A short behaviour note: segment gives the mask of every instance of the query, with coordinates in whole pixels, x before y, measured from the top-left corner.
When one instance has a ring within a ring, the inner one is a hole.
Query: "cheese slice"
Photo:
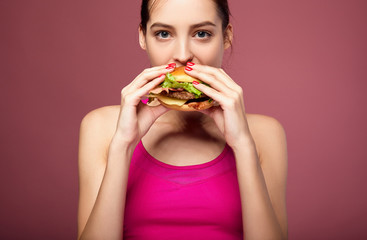
[[[168,105],[174,105],[181,106],[185,104],[187,100],[177,99],[164,96],[154,94],[150,94],[149,97],[153,97],[157,98],[161,101]]]

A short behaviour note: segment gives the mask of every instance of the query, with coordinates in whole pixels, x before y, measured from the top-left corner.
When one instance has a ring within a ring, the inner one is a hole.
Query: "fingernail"
[[[158,78],[160,78],[164,76],[165,76],[165,74],[161,74]]]
[[[166,69],[171,70],[169,69],[174,69],[174,66],[167,66]]]
[[[176,65],[176,63],[171,63],[169,64],[168,65],[168,66],[172,66],[175,67]]]
[[[192,84],[197,85],[200,83],[196,81],[193,81]]]
[[[140,101],[144,104],[147,104],[149,100],[148,98],[147,99],[143,99]]]
[[[187,64],[185,65],[190,66],[194,66],[195,64],[191,62],[187,62]]]
[[[190,71],[194,70],[190,67],[188,66],[184,68],[186,69],[184,70]]]

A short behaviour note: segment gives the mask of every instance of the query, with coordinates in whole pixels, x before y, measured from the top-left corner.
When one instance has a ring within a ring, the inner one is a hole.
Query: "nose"
[[[188,40],[184,39],[178,39],[175,45],[174,55],[173,57],[175,62],[177,62],[184,66],[187,62],[191,62],[193,59],[193,54],[190,47],[190,43]]]

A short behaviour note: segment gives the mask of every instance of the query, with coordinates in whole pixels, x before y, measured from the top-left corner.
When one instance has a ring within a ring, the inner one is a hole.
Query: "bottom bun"
[[[208,109],[212,107],[214,101],[210,101],[208,100],[201,102],[192,102],[181,106],[177,105],[171,105],[164,102],[159,99],[158,99],[161,104],[166,107],[174,110],[183,111],[198,111]]]

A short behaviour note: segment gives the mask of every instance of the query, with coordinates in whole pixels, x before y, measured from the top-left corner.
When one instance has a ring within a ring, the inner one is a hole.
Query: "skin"
[[[220,68],[224,51],[231,45],[233,30],[230,24],[224,31],[212,0],[174,0],[168,1],[158,0],[152,10],[145,35],[139,28],[139,44],[148,54],[152,67],[145,70],[121,91],[121,105],[104,107],[88,113],[82,121],[80,131],[79,159],[80,192],[78,218],[78,239],[121,239],[123,235],[123,221],[128,171],[133,150],[140,140],[151,155],[165,163],[180,166],[199,164],[210,161],[221,153],[226,142],[233,150],[235,155],[242,207],[244,239],[287,239],[287,220],[285,199],[286,193],[287,155],[285,134],[280,122],[270,117],[246,113],[242,88]],[[174,63],[178,66],[184,66],[189,62],[195,63],[187,73],[209,84],[211,89],[201,83],[195,86],[213,99],[220,105],[201,112],[188,112],[170,111],[163,106],[151,107],[142,104],[140,99],[164,79],[162,75],[174,69],[166,69],[168,63]],[[188,154],[193,157],[189,159],[185,158]],[[173,147],[179,144],[181,148]],[[175,158],[169,158],[174,154]]]

